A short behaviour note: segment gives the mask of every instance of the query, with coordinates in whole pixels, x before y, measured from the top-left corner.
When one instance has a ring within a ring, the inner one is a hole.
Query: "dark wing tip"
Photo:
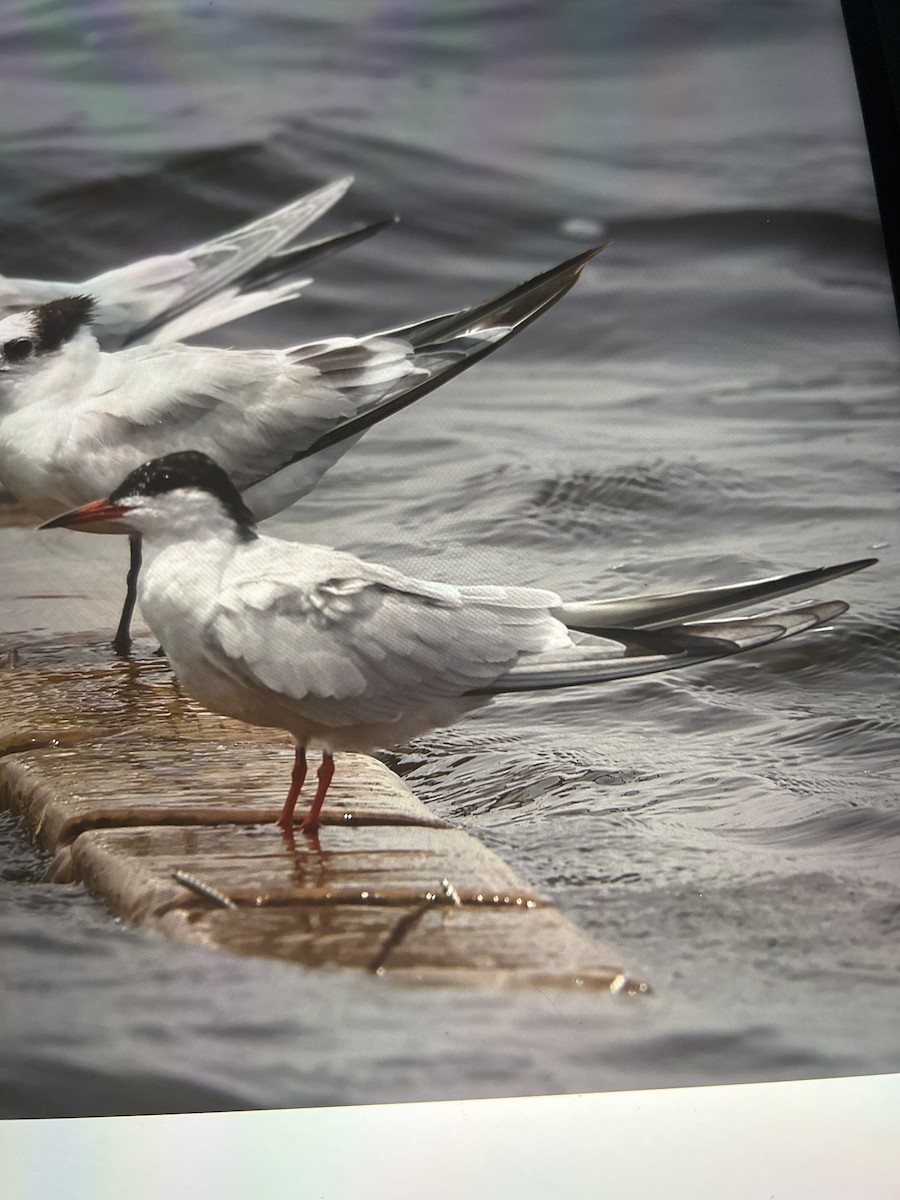
[[[496,350],[524,329],[568,293],[578,280],[584,266],[609,244],[603,243],[580,253],[513,288],[478,304],[411,325],[384,331],[383,336],[403,337],[420,354],[455,337],[467,335],[489,324],[510,326],[499,337],[474,341],[474,345],[424,380],[332,428],[309,446],[295,454],[282,465],[298,462],[351,437],[357,436],[382,420],[406,407]]]

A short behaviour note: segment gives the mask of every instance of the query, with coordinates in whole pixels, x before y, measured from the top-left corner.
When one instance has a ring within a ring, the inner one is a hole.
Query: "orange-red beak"
[[[59,527],[67,527],[102,521],[120,519],[132,510],[129,507],[111,503],[105,499],[101,499],[77,507],[45,522],[38,527],[41,530]]]

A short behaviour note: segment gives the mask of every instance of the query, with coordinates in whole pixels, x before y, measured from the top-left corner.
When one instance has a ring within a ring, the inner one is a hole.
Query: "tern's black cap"
[[[84,326],[90,324],[95,306],[95,300],[86,294],[52,300],[35,308],[35,349],[39,354],[56,351],[67,342]]]
[[[204,452],[193,450],[175,452],[150,460],[131,472],[108,498],[112,503],[118,503],[131,496],[153,496],[183,488],[203,490],[216,497],[245,537],[255,537],[255,519],[227,473]]]

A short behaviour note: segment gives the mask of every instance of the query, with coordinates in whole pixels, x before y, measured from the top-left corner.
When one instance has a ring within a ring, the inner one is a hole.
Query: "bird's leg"
[[[130,563],[126,585],[126,596],[113,643],[114,650],[121,657],[127,656],[131,646],[130,626],[137,595],[137,582],[142,561],[141,540],[139,535],[129,535]]]
[[[307,763],[304,746],[297,745],[295,749],[295,755],[290,788],[280,815],[278,819],[278,824],[286,833],[293,829],[293,816],[299,794],[305,780],[307,769]]]
[[[334,761],[331,753],[325,749],[323,753],[322,761],[317,773],[318,785],[312,804],[301,826],[301,832],[305,834],[315,836],[318,831],[320,813],[331,781],[334,773]]]

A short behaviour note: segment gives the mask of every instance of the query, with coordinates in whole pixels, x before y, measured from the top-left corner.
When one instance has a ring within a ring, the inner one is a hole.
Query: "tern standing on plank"
[[[334,767],[334,750],[370,752],[454,722],[460,715],[502,693],[595,684],[697,663],[776,641],[822,624],[847,611],[844,602],[826,602],[739,619],[690,622],[695,615],[719,612],[809,586],[872,564],[873,558],[752,583],[683,594],[567,604],[555,592],[525,587],[463,586],[419,580],[323,546],[297,544],[258,536],[250,510],[224,471],[202,453],[187,451],[159,457],[135,470],[108,496],[47,522],[42,528],[120,521],[143,534],[149,562],[140,582],[141,609],[185,689],[212,711],[253,724],[284,729],[295,738],[295,760],[290,789],[278,822],[286,833],[293,829],[294,811],[306,771],[306,749],[313,744],[323,749],[316,793],[300,829],[315,836]]]
[[[0,277],[0,319],[21,310],[77,294],[87,294],[95,299],[93,334],[107,351],[134,344],[169,342],[184,339],[296,297],[312,280],[296,276],[318,259],[347,246],[392,223],[394,219],[297,247],[289,244],[341,199],[354,180],[348,175],[302,197],[268,215],[185,251],[146,258],[77,283]]]
[[[42,517],[111,491],[132,468],[167,451],[196,448],[213,455],[233,479],[256,521],[274,515],[305,495],[366,428],[422,396],[493,351],[560,299],[576,282],[585,263],[601,248],[589,250],[505,293],[470,308],[361,338],[339,337],[278,350],[230,350],[180,344],[137,346],[111,354],[102,352],[91,330],[92,298],[67,296],[0,321],[0,481],[24,504]],[[118,653],[128,652],[141,542],[135,531],[113,526],[96,532],[131,532],[131,567],[125,604],[114,641]]]

